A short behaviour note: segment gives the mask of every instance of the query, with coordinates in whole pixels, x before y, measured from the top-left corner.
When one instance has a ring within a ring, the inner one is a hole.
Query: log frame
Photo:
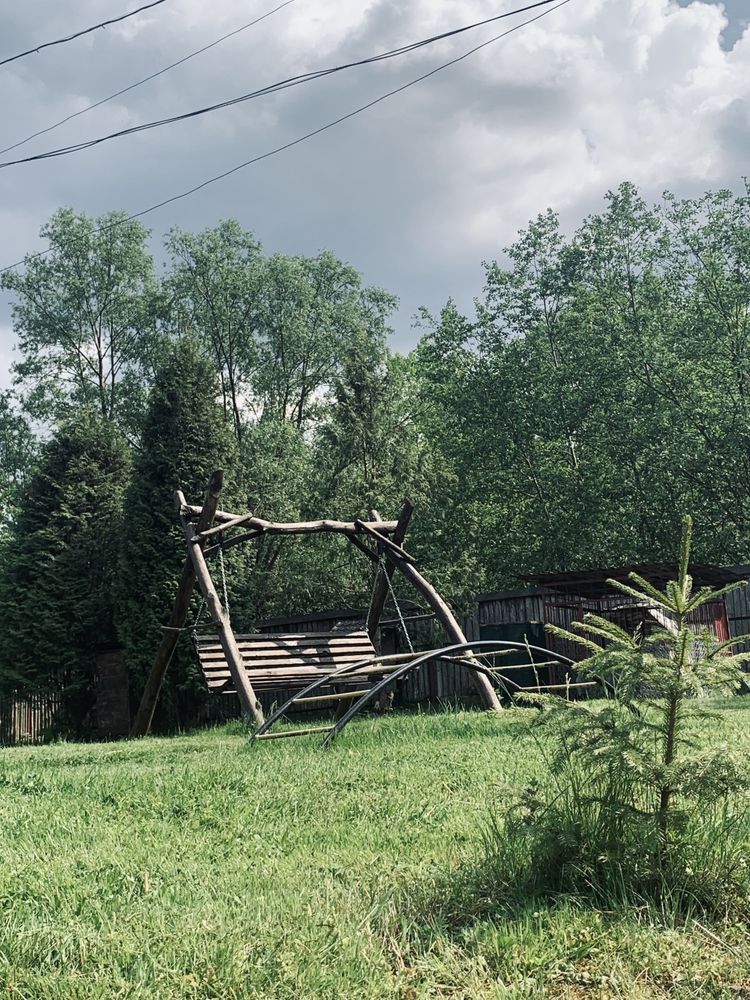
[[[383,575],[378,574],[375,581],[367,616],[367,629],[371,640],[377,649],[378,644],[376,641],[384,607],[388,595],[389,583],[395,572],[395,564],[387,560],[382,569],[382,574],[386,574],[387,580]],[[392,541],[402,548],[414,509],[413,503],[407,499],[404,503]],[[370,511],[371,522],[380,520],[377,510]]]
[[[179,489],[175,495],[188,552],[169,623],[165,628],[131,733],[140,737],[149,731],[161,687],[180,634],[184,629],[193,588],[197,579],[217,627],[222,647],[245,715],[259,726],[263,726],[263,713],[252,687],[226,611],[223,607],[206,562],[206,556],[226,546],[263,537],[267,534],[288,535],[323,533],[341,534],[379,566],[381,556],[362,540],[362,534],[373,540],[386,560],[385,569],[389,580],[379,575],[375,583],[368,616],[368,633],[371,639],[380,622],[390,580],[397,569],[422,596],[454,645],[468,642],[450,607],[417,569],[414,558],[402,546],[414,507],[407,499],[397,521],[382,521],[376,511],[370,511],[370,521],[358,519],[352,522],[325,520],[307,522],[275,523],[256,517],[250,512],[242,515],[219,510],[218,501],[223,482],[223,472],[218,470],[212,474],[202,508],[188,504]],[[485,708],[498,712],[502,710],[500,701],[485,672],[476,665],[471,671]],[[238,527],[246,527],[244,534],[224,540],[223,532]],[[217,541],[206,550],[206,541]]]
[[[185,561],[171,614],[155,656],[131,731],[131,737],[145,736],[149,732],[165,675],[186,622],[195,581],[195,574],[192,560],[188,557]],[[198,509],[198,528],[204,530],[210,527],[217,514],[218,502],[224,479],[223,470],[216,470],[210,478],[202,507]],[[179,500],[178,511],[182,512]]]
[[[262,708],[254,692],[246,671],[243,657],[231,626],[230,620],[212,580],[203,552],[202,544],[194,544],[194,528],[187,520],[183,519],[183,526],[196,577],[207,605],[211,613],[234,685],[241,704],[244,717],[253,721],[257,725],[262,725],[264,718]]]

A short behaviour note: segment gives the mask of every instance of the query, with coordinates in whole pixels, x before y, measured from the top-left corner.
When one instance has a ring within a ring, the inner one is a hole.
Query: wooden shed
[[[477,596],[474,610],[460,622],[469,640],[498,639],[531,643],[580,661],[586,655],[582,647],[552,637],[545,629],[547,622],[566,628],[589,612],[613,619],[627,629],[633,630],[648,617],[647,609],[611,587],[606,580],[613,579],[625,581],[633,570],[660,588],[677,575],[677,566],[665,563],[652,563],[622,567],[540,575],[528,578],[529,586],[525,588],[484,593]],[[450,701],[475,702],[475,692],[466,673],[447,664],[430,664],[418,673],[411,675],[398,693],[400,704],[435,703]],[[750,587],[741,589],[700,609],[696,624],[709,626],[719,641],[750,632]],[[363,610],[343,608],[310,615],[268,620],[259,625],[259,630],[268,632],[324,631],[361,625],[366,617]],[[404,616],[414,648],[430,648],[441,645],[441,636],[432,616],[417,605],[406,603]],[[733,581],[750,577],[750,566],[721,567],[696,563],[691,569],[696,585],[717,588]],[[399,619],[385,619],[381,624],[381,642],[386,652],[405,651],[407,647]],[[506,663],[527,661],[526,653],[520,652],[518,656],[505,659]],[[519,677],[520,683],[532,683],[533,667],[528,678]]]

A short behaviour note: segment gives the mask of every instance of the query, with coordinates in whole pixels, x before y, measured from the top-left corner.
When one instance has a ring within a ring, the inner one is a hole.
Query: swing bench
[[[241,653],[247,677],[254,691],[262,692],[301,688],[323,676],[367,658],[375,659],[377,655],[372,642],[366,631],[322,632],[308,634],[258,634],[236,635],[236,642]],[[205,635],[194,639],[200,668],[209,691],[213,693],[237,695],[237,690],[219,635]],[[317,702],[349,699],[363,692],[356,691],[316,697]],[[362,687],[363,674],[359,672],[342,678],[341,685]]]
[[[502,709],[495,684],[508,693],[525,691],[509,675],[519,667],[508,666],[501,672],[480,662],[474,652],[495,656],[523,644],[495,641],[468,641],[449,606],[416,568],[414,559],[402,546],[414,508],[407,500],[397,521],[383,521],[377,511],[370,511],[370,519],[347,522],[328,520],[277,524],[257,517],[252,513],[234,514],[217,509],[224,474],[220,470],[212,474],[202,506],[189,505],[181,491],[176,491],[175,500],[188,551],[172,612],[164,630],[131,732],[134,737],[148,734],[164,677],[181,633],[192,632],[202,675],[210,693],[237,695],[245,718],[255,723],[255,739],[270,739],[326,731],[326,745],[354,715],[409,672],[433,658],[468,669],[484,707],[495,712]],[[364,630],[302,634],[235,634],[229,619],[222,552],[235,545],[272,536],[310,535],[320,533],[339,534],[365,555],[377,569]],[[390,581],[397,570],[420,594],[446,633],[450,646],[417,654],[413,649]],[[340,701],[344,712],[332,727],[266,732],[290,706]],[[382,615],[389,593],[398,612],[411,652],[381,656],[375,647]],[[192,593],[197,581],[216,633],[198,636],[196,627],[185,627]],[[266,720],[256,693],[295,692]],[[547,689],[591,686],[570,683],[572,661],[561,656],[537,665],[550,668],[552,679],[559,665],[567,675],[566,685],[547,683]],[[218,554],[223,586],[223,602],[214,584],[207,561]]]

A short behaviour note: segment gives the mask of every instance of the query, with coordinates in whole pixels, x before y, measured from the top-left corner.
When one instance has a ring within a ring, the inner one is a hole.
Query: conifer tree
[[[93,727],[95,653],[115,642],[113,603],[116,560],[123,500],[131,462],[125,441],[111,423],[87,408],[65,422],[42,450],[6,549],[0,588],[0,612],[4,624],[0,634],[0,684],[4,690],[22,693],[57,691],[63,700],[58,722],[60,730],[68,735],[86,735]]]
[[[549,696],[528,696],[544,709],[538,721],[547,738],[539,743],[551,777],[547,788],[532,788],[504,829],[517,850],[521,835],[526,857],[535,858],[531,881],[533,888],[625,894],[708,907],[723,906],[744,861],[744,844],[738,854],[728,836],[733,824],[744,822],[750,774],[744,758],[723,741],[698,750],[693,721],[713,717],[702,696],[731,694],[744,681],[743,666],[750,658],[749,652],[731,653],[732,647],[748,642],[747,634],[720,643],[708,627],[696,624],[695,612],[743,585],[743,580],[718,589],[695,588],[689,570],[692,520],[684,517],[678,575],[661,590],[634,572],[630,584],[608,581],[644,612],[644,624],[632,635],[605,617],[588,614],[569,631],[550,624],[546,629],[557,637],[581,644],[591,654],[576,667],[583,680],[609,678],[610,695],[605,703],[570,702]]]
[[[129,673],[132,705],[136,708],[160,638],[160,628],[169,616],[186,552],[173,501],[175,490],[182,489],[190,502],[203,497],[210,474],[219,467],[228,470],[234,451],[234,438],[218,398],[216,373],[208,359],[189,338],[176,342],[156,376],[145,418],[143,436],[126,501],[127,519],[120,552],[118,615],[117,622]],[[203,695],[187,635],[182,636],[170,665],[154,719],[154,729],[173,729],[189,722]],[[227,497],[231,497],[233,476],[227,474]]]

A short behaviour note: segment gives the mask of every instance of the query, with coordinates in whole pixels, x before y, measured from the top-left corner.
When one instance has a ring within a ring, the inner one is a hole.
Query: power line
[[[306,83],[352,69],[388,60],[413,52],[442,40],[462,34],[501,20],[551,4],[555,0],[538,0],[530,5],[457,28],[369,57],[328,68],[297,75],[248,93],[214,104],[180,114],[130,127],[92,139],[14,160],[0,162],[0,169],[8,167],[67,155],[84,150],[108,141],[197,117],[265,96]]]
[[[329,130],[455,65],[465,60],[479,51],[520,29],[539,20],[547,15],[571,2],[571,0],[561,0],[557,4],[474,47],[461,55],[351,111],[299,137],[273,149],[243,162],[223,172],[209,178],[187,190],[167,198],[149,207],[106,226],[100,227],[93,232],[98,233],[142,217],[170,204],[188,197],[204,188],[225,178],[245,168],[285,151]],[[48,247],[0,269],[0,275],[30,261],[47,255],[53,248]]]
[[[295,0],[284,0],[286,1],[251,21],[237,28],[142,79],[127,86],[118,91],[79,110],[9,146],[0,150],[1,155],[19,147],[40,136],[46,134],[76,118],[143,85],[207,51],[234,36],[254,26],[284,8],[297,1]]]
[[[47,48],[65,43],[113,24],[120,22],[161,4],[167,0],[154,0],[152,2],[120,16],[104,21],[61,38],[38,45],[30,49],[7,58],[0,60],[0,66],[4,65],[41,51]]]

